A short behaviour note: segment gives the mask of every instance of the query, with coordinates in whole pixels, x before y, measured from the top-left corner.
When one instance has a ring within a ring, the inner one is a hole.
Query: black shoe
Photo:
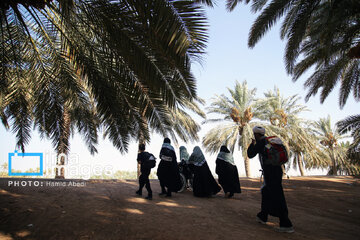
[[[159,196],[162,196],[168,194],[165,192],[161,192],[160,194],[159,192]]]
[[[137,195],[142,196],[142,192],[143,191],[140,190],[136,191],[136,193]]]
[[[234,193],[230,192],[228,196],[228,198],[232,198],[234,195]]]
[[[261,212],[259,212],[256,217],[257,222],[258,222],[262,224],[266,224],[267,220],[267,216],[263,216],[265,215]]]
[[[149,196],[145,197],[145,199],[152,200],[152,195],[147,195]]]
[[[166,193],[166,197],[171,197],[172,196],[171,192],[167,192],[169,193]]]

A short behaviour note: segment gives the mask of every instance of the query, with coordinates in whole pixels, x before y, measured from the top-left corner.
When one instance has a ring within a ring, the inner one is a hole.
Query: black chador
[[[177,163],[175,151],[173,147],[170,143],[170,139],[165,137],[160,154],[160,158],[161,160],[158,167],[157,171],[157,175],[160,182],[161,190],[160,196],[161,195],[171,196],[171,192],[175,192],[179,191],[182,185],[178,165]]]
[[[194,196],[201,197],[209,197],[218,193],[221,189],[214,178],[208,166],[204,156],[200,148],[196,146],[193,151],[189,159],[189,163],[191,167],[194,174],[193,183],[193,192]]]
[[[239,180],[238,170],[234,162],[233,156],[232,156],[230,152],[226,146],[222,146],[216,160],[216,173],[218,176],[218,180],[220,185],[221,185],[226,196],[230,198],[235,194],[233,193],[241,193],[240,181]]]

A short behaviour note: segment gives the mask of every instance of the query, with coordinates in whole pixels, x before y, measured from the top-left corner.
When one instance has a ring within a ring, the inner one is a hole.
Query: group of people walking
[[[241,189],[238,172],[232,154],[226,146],[221,147],[216,159],[216,169],[215,171],[218,176],[218,184],[215,180],[210,170],[204,155],[199,146],[194,147],[193,151],[190,155],[184,146],[180,146],[180,160],[185,161],[190,168],[193,174],[193,194],[197,197],[209,197],[220,192],[222,187],[226,197],[231,198],[236,193],[241,193]],[[280,226],[277,231],[284,232],[294,232],[293,227],[288,215],[288,211],[282,186],[282,176],[283,174],[281,166],[274,166],[268,163],[266,158],[265,149],[266,142],[265,137],[265,129],[261,127],[253,127],[254,138],[247,151],[248,157],[252,158],[259,154],[260,161],[264,176],[264,184],[261,189],[261,211],[257,214],[256,218],[259,223],[266,224],[269,215],[280,218]],[[160,183],[161,189],[160,195],[171,197],[173,192],[178,192],[182,186],[182,184],[174,147],[172,146],[169,138],[165,138],[160,153],[160,162],[157,169],[157,175]],[[141,196],[144,185],[148,192],[147,199],[152,199],[152,192],[149,180],[149,176],[151,168],[146,164],[151,154],[145,151],[145,145],[139,144],[139,152],[137,160],[141,166],[141,174],[139,178],[139,190],[135,193]]]
[[[194,147],[192,154],[190,155],[185,147],[181,145],[180,150],[180,159],[186,162],[193,174],[193,179],[192,186],[194,196],[201,197],[209,197],[218,193],[222,189],[224,190],[225,196],[230,198],[234,196],[234,193],[241,193],[241,190],[238,171],[233,158],[226,146],[222,146],[216,160],[216,173],[218,174],[219,184],[215,180],[210,170],[204,155],[199,146]],[[181,179],[174,147],[172,146],[169,138],[165,138],[160,153],[160,162],[157,169],[157,175],[160,183],[161,191],[159,195],[163,195],[167,197],[171,197],[173,192],[178,192],[183,184]],[[144,144],[140,144],[139,149],[138,159],[137,159],[141,166],[141,174],[139,177],[139,190],[135,193],[142,196],[142,188],[145,186],[148,192],[147,199],[152,199],[152,191],[148,177],[152,168],[144,166],[148,158],[151,154],[145,151],[145,147]]]

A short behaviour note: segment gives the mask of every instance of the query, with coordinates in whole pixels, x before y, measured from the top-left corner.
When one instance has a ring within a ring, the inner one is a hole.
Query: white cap
[[[257,133],[263,135],[265,135],[265,129],[264,128],[259,126],[255,126],[253,129],[253,133]]]

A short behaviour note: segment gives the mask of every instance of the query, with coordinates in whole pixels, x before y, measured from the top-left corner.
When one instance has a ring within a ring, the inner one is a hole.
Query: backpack
[[[270,164],[275,166],[279,166],[288,162],[288,154],[286,148],[283,143],[281,139],[275,136],[269,136],[271,137],[266,137],[265,152],[266,155],[268,160],[267,160]]]
[[[156,165],[156,159],[154,155],[150,153],[148,153],[148,158],[147,160],[143,162],[143,166],[147,168],[154,168]]]

